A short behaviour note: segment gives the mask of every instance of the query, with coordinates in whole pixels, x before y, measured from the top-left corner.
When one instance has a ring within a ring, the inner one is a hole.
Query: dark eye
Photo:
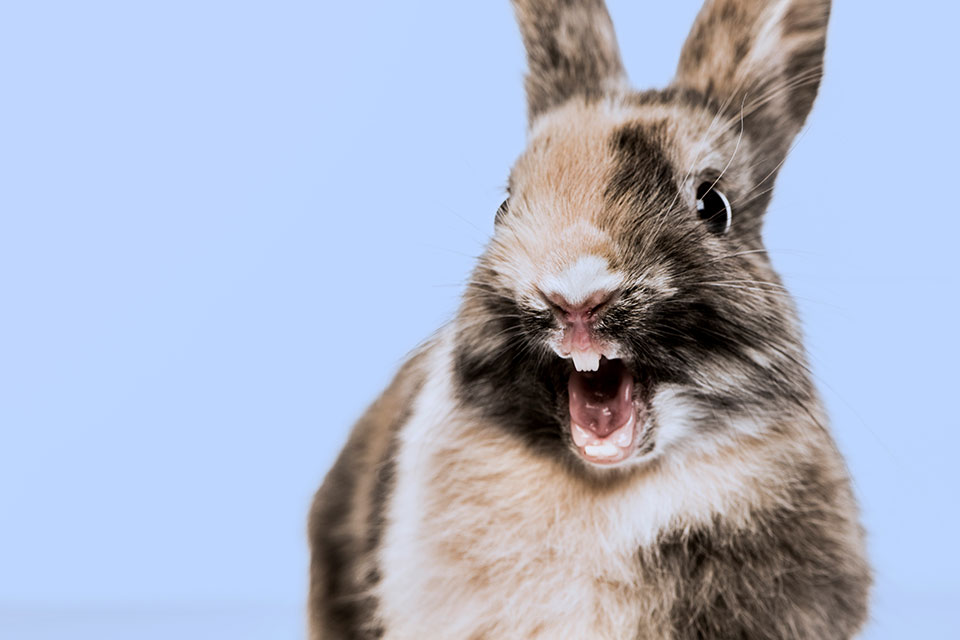
[[[697,196],[696,205],[699,216],[705,223],[711,232],[721,236],[729,230],[732,220],[732,210],[728,199],[722,192],[715,188],[715,182],[703,182],[697,189]]]
[[[509,198],[507,198],[499,207],[495,215],[495,224],[500,223],[506,214],[508,210]]]

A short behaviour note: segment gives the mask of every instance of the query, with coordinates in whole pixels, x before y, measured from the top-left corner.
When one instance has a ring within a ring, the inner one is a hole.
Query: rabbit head
[[[791,427],[797,416],[817,422],[818,401],[809,377],[794,310],[762,247],[761,228],[773,181],[814,101],[820,80],[830,2],[823,0],[707,0],[684,46],[674,82],[664,90],[633,92],[627,85],[611,21],[602,0],[513,0],[528,58],[529,143],[510,173],[507,199],[496,214],[494,236],[472,275],[456,323],[454,382],[460,402],[494,424],[518,434],[534,449],[594,474],[668,458],[672,452],[710,447]]]

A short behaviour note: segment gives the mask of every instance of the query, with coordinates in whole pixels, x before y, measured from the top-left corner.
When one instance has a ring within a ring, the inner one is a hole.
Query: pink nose
[[[549,303],[555,307],[555,311],[571,320],[582,318],[590,318],[594,316],[606,305],[614,298],[616,292],[603,290],[605,291],[597,291],[587,296],[584,300],[577,304],[570,303],[562,294],[556,293],[545,294],[544,296]]]
[[[565,326],[563,344],[566,350],[573,350],[586,351],[592,349],[592,328],[598,315],[602,310],[615,296],[617,292],[605,291],[596,291],[577,304],[571,304],[562,294],[553,293],[544,295],[545,299],[549,302],[558,318]]]

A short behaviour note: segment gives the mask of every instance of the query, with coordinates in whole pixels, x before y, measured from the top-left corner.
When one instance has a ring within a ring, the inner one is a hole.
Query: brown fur
[[[383,523],[383,504],[392,481],[392,450],[395,434],[409,415],[411,402],[422,383],[423,374],[419,358],[414,356],[403,367],[393,382],[356,424],[344,449],[315,496],[309,519],[309,538],[314,551],[311,562],[309,604],[311,638],[350,638],[378,634],[373,618],[375,603],[369,590],[378,579],[376,563],[372,556],[380,540]]]

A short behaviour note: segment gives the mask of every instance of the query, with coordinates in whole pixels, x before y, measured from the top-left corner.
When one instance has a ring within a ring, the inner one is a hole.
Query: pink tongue
[[[573,372],[570,376],[568,384],[570,414],[573,422],[602,438],[607,436],[628,421],[633,408],[632,398],[633,390],[633,380],[626,368],[617,360],[602,359],[597,372]]]

